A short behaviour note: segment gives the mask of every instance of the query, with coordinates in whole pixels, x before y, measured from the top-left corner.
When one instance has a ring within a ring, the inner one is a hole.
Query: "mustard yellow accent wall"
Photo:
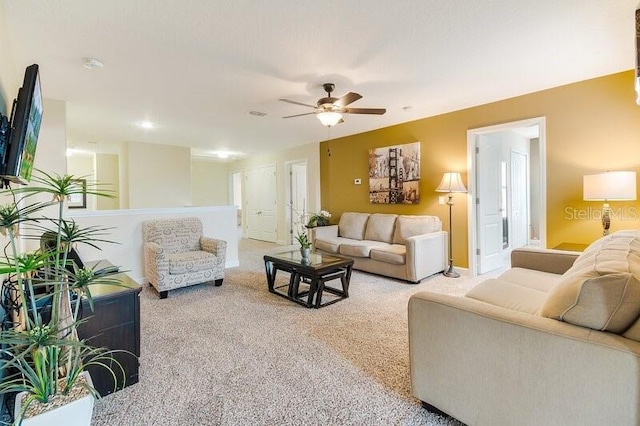
[[[554,247],[562,242],[589,243],[600,237],[602,230],[599,220],[601,203],[582,201],[582,175],[610,170],[633,170],[640,174],[640,107],[635,102],[633,70],[619,73],[428,118],[422,119],[347,137],[325,141],[320,144],[322,208],[331,211],[335,224],[343,212],[348,211],[436,215],[442,218],[444,228],[448,229],[448,207],[438,205],[438,195],[435,191],[444,171],[460,171],[467,185],[467,130],[536,117],[546,117],[547,247]],[[368,152],[370,148],[415,142],[421,142],[421,162],[420,203],[416,205],[392,205],[370,204],[368,200]],[[468,194],[456,194],[454,209],[454,259],[457,266],[468,267],[468,227],[467,208]],[[640,202],[612,202],[611,206],[618,217],[612,219],[611,231],[640,227]],[[362,178],[362,185],[353,185],[356,178]]]

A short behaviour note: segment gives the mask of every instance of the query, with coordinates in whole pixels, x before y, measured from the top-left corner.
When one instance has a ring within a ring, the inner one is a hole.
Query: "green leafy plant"
[[[68,259],[71,248],[78,244],[85,244],[97,248],[97,243],[108,242],[104,237],[108,228],[97,226],[82,229],[72,220],[64,219],[64,203],[72,194],[85,193],[103,197],[113,197],[97,184],[89,182],[83,188],[75,176],[50,174],[38,170],[30,186],[0,191],[0,196],[9,196],[12,202],[0,207],[0,233],[8,238],[9,254],[5,249],[5,260],[0,262],[0,274],[7,275],[3,283],[14,300],[11,326],[0,331],[0,361],[5,375],[0,384],[0,393],[28,391],[22,410],[15,422],[19,424],[29,405],[36,401],[46,405],[54,396],[67,394],[78,384],[87,388],[87,392],[96,397],[100,395],[87,384],[79,381],[80,374],[89,364],[105,367],[116,380],[116,373],[124,375],[124,369],[111,357],[115,351],[93,347],[78,337],[77,328],[83,321],[79,317],[81,303],[86,299],[93,311],[91,287],[96,284],[122,285],[113,275],[118,271],[87,268],[80,269]],[[43,234],[51,237],[52,243],[33,252],[22,252],[18,250],[17,238],[40,239]],[[37,201],[30,203],[31,197],[42,194],[51,195],[51,201]],[[45,210],[57,206],[57,218],[41,216]]]
[[[330,211],[322,210],[318,213],[314,213],[310,214],[306,226],[309,227],[325,226],[329,225],[329,220],[331,217]]]
[[[298,232],[295,236],[296,241],[300,244],[301,248],[306,249],[311,247],[311,242],[310,242],[307,234],[302,232]]]

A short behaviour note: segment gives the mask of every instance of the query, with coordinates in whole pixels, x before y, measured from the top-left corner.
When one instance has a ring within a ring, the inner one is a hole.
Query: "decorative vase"
[[[302,258],[302,260],[304,260],[308,261],[311,252],[311,248],[310,247],[302,248],[301,246],[300,251]]]
[[[94,403],[94,397],[90,394],[86,394],[80,398],[61,406],[31,417],[24,418],[20,424],[23,426],[90,426]],[[28,396],[28,392],[21,392],[16,395],[14,411],[14,419],[18,418],[22,411],[22,401]],[[81,373],[89,386],[93,387],[89,372],[85,371]],[[35,401],[30,404],[37,404]]]

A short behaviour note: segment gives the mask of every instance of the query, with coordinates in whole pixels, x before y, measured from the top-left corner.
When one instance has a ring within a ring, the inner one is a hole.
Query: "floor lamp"
[[[452,207],[454,203],[453,200],[453,193],[466,193],[467,190],[462,181],[460,173],[456,172],[446,172],[436,190],[438,192],[444,192],[448,193],[448,199],[447,204],[449,208],[449,267],[443,274],[448,277],[456,278],[461,275],[457,272],[456,272],[453,266],[452,229]]]

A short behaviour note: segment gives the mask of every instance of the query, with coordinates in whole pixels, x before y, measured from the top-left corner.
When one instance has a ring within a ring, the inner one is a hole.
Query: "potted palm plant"
[[[79,315],[81,305],[85,299],[92,310],[91,285],[103,283],[118,285],[119,281],[113,277],[114,271],[88,268],[79,269],[68,261],[70,252],[75,244],[88,244],[96,248],[96,243],[108,241],[103,238],[107,229],[102,227],[81,228],[73,221],[64,218],[64,204],[71,195],[84,193],[99,196],[112,196],[95,182],[83,186],[74,176],[51,174],[38,171],[30,186],[2,191],[0,195],[9,196],[14,201],[0,208],[0,233],[8,239],[9,252],[0,264],[0,274],[6,274],[2,290],[13,302],[9,304],[11,320],[5,323],[0,334],[0,361],[5,374],[0,383],[0,393],[17,392],[13,424],[34,425],[90,425],[94,399],[98,395],[85,368],[91,365],[99,365],[108,369],[115,379],[118,373],[125,374],[111,358],[113,351],[93,347],[78,337],[77,328],[82,322]],[[33,252],[19,251],[18,238],[39,238],[46,232],[56,241],[50,246],[45,245]],[[57,206],[57,217],[43,217],[43,212]],[[53,198],[49,201],[33,201],[38,194],[47,194]]]

